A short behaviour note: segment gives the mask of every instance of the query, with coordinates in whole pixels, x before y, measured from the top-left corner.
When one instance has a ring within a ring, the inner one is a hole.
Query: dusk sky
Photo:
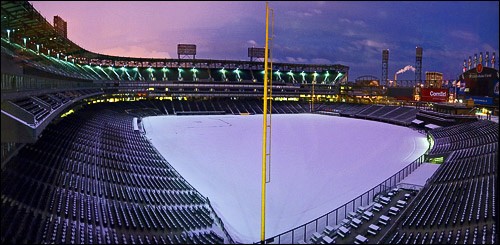
[[[271,48],[274,62],[313,64],[342,64],[350,67],[349,81],[366,74],[382,78],[382,49],[389,49],[389,61],[388,76],[391,80],[397,71],[408,65],[415,66],[415,47],[423,47],[422,79],[427,71],[443,72],[444,79],[455,79],[462,71],[463,60],[476,54],[489,52],[490,59],[494,51],[497,59],[495,66],[498,70],[499,42],[499,1],[478,1],[380,2],[330,2],[326,1],[310,2],[269,1],[269,6],[274,10],[274,37]],[[248,60],[247,47],[265,47],[265,1],[241,2],[237,1],[207,2],[134,2],[38,1],[29,2],[53,25],[53,16],[58,15],[68,23],[68,38],[86,50],[103,54],[134,57],[177,58],[177,43],[197,44],[197,59]],[[398,76],[398,80],[408,79],[413,80],[415,76],[411,70]]]

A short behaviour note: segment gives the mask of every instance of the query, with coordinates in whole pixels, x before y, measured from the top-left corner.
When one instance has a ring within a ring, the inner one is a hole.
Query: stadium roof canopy
[[[6,33],[8,29],[10,32],[11,38],[17,38],[21,39],[26,38],[31,42],[44,45],[44,48],[53,50],[67,55],[76,54],[80,54],[88,51],[83,49],[65,37],[59,34],[49,22],[27,1],[1,1],[1,23],[2,33]]]

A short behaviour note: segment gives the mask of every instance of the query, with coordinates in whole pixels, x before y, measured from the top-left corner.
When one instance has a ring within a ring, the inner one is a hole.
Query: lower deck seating
[[[105,104],[89,106],[57,123],[49,126],[42,137],[36,143],[26,145],[18,154],[8,162],[1,174],[2,243],[160,243],[228,243],[231,238],[226,236],[216,218],[207,200],[185,181],[154,149],[140,132],[132,130],[132,122],[133,116],[107,109]]]

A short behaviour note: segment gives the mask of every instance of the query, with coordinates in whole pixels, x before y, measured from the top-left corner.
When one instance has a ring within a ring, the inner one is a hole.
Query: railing
[[[36,76],[26,75],[17,75],[5,73],[1,73],[1,89],[2,93],[9,92],[18,92],[38,90],[65,89],[92,88],[98,88],[102,85],[91,82],[64,80],[45,78],[40,77]]]
[[[223,221],[220,218],[215,211],[210,203],[210,202],[207,196],[206,200],[211,210],[214,215],[215,220],[220,227],[223,232],[227,238],[229,240],[224,243],[228,244],[235,244],[235,242],[230,235],[226,229],[225,229]]]
[[[225,235],[227,239],[228,240],[224,243],[231,244],[235,244],[235,242],[232,238],[229,233],[225,228],[223,222],[217,214],[210,203],[208,197],[205,197],[207,203],[211,210],[214,215],[214,219],[215,221],[219,226]],[[152,147],[153,149],[157,154],[159,156],[166,162],[167,162],[169,167],[178,175],[176,176],[181,176],[184,183],[188,185],[191,189],[201,196],[203,197],[204,196],[186,180],[180,174],[176,169],[172,167],[159,151],[155,148],[157,147]],[[149,141],[146,135],[145,130],[144,132],[140,134],[149,142]],[[141,118],[141,124],[143,124],[143,120]]]
[[[343,222],[341,221],[348,217],[349,212],[355,212],[358,207],[362,206],[366,206],[374,202],[374,198],[379,194],[388,191],[397,186],[397,184],[420,166],[424,162],[425,154],[414,161],[381,183],[345,204],[322,216],[302,225],[272,237],[266,239],[264,243],[271,244],[280,244],[284,243],[286,244],[297,243],[301,241],[307,242],[314,232],[322,232],[326,226],[335,226]],[[260,241],[255,243],[261,243]]]

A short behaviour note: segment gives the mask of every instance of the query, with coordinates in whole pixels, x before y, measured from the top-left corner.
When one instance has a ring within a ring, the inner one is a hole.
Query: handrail
[[[330,225],[337,225],[339,220],[338,214],[340,209],[344,209],[344,218],[346,217],[348,212],[346,210],[351,207],[353,211],[356,209],[355,204],[357,203],[356,200],[361,200],[360,204],[358,207],[363,205],[363,197],[375,197],[375,195],[391,189],[397,186],[398,182],[400,181],[410,174],[415,170],[424,162],[425,158],[425,152],[424,154],[393,175],[382,182],[378,185],[374,187],[341,206],[321,216],[306,223],[274,236],[266,239],[265,241],[268,243],[273,243],[277,240],[279,245],[283,239],[285,243],[297,243],[300,238],[296,240],[294,235],[303,233],[303,239],[305,242],[306,233],[318,232],[318,221],[326,218],[325,226]],[[330,215],[335,213],[335,224],[330,224],[328,219]],[[308,232],[306,228],[311,224],[314,224],[315,230]],[[286,240],[281,237],[289,237],[291,233],[292,238],[291,241]],[[368,199],[368,203],[364,204],[365,205],[369,204],[374,201]],[[376,194],[374,191],[378,189],[379,190]],[[262,243],[262,241],[258,241],[257,243]],[[389,180],[389,185],[386,184]],[[403,175],[401,179],[401,174]]]

